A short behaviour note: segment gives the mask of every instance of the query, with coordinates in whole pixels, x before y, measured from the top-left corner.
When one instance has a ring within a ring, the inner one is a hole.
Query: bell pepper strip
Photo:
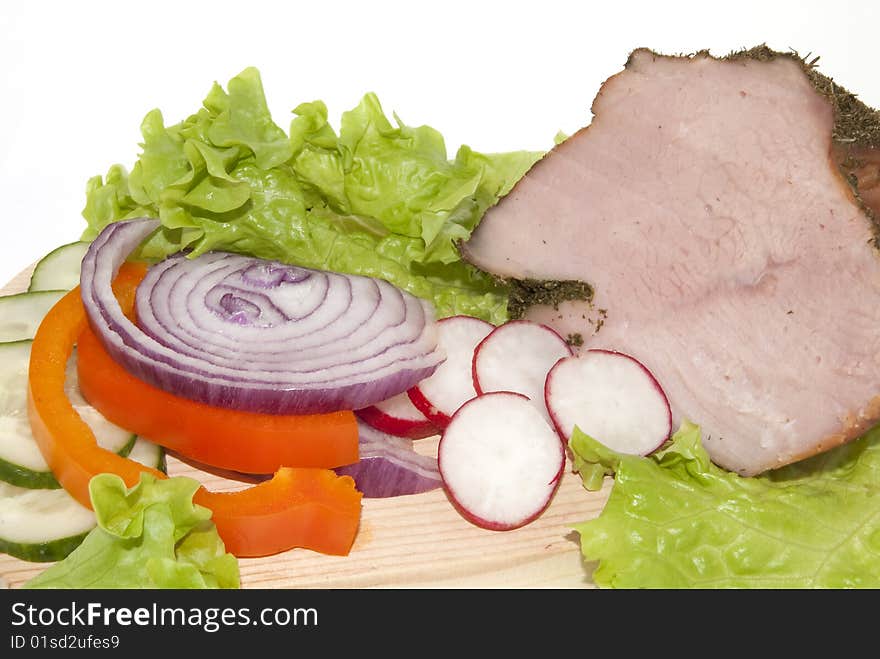
[[[354,481],[338,476],[333,470],[313,468],[281,468],[270,480],[237,492],[209,492],[204,489],[197,491],[193,501],[213,510],[213,520],[229,551],[238,556],[254,556],[275,554],[295,546],[304,547],[324,554],[348,555],[359,526],[361,509],[361,493],[355,489]]]
[[[213,467],[254,474],[274,473],[279,467],[314,467],[333,468],[358,462],[359,433],[356,417],[350,410],[308,415],[261,414],[212,406],[175,395],[139,379],[114,360],[87,324],[77,339],[77,355],[79,386],[86,399],[109,421],[191,459]],[[114,291],[124,313],[132,316],[136,289],[145,269],[126,265],[114,280]]]
[[[80,390],[87,401],[111,422],[198,462],[215,467],[254,474],[272,473],[282,466],[333,468],[357,462],[359,458],[357,421],[353,411],[341,411],[323,414],[305,415],[262,414],[216,407],[174,395],[135,377],[111,357],[87,324],[77,339],[77,364]]]
[[[194,496],[194,502],[213,510],[212,518],[229,552],[240,557],[269,555],[299,547],[336,555],[348,555],[359,527],[362,496],[349,476],[338,476],[330,469],[281,467],[270,480],[240,491],[222,493],[200,488]],[[98,446],[92,431],[74,409],[64,391],[65,368],[75,343],[88,323],[77,286],[58,301],[42,321],[33,340],[29,367],[28,410],[33,435],[50,468],[66,491],[83,505],[91,507],[88,485],[92,477],[100,473],[116,473],[131,487],[138,483],[142,471],[164,479],[165,474],[117,455]]]

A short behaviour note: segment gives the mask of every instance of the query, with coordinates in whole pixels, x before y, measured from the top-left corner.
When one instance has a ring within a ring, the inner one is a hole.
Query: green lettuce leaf
[[[142,152],[129,173],[120,165],[112,166],[105,177],[95,176],[88,183],[84,215],[88,225],[81,238],[91,240],[110,222],[146,215],[161,218],[162,228],[144,245],[140,256],[156,260],[186,248],[193,257],[210,250],[232,251],[311,267],[383,278],[434,303],[439,317],[467,313],[497,323],[507,319],[507,287],[462,261],[455,243],[468,237],[486,210],[502,198],[543,153],[527,151],[483,155],[463,145],[450,160],[442,135],[430,126],[408,127],[396,115],[394,123],[385,115],[375,94],[367,93],[356,108],[342,114],[338,134],[328,121],[327,107],[320,100],[296,106],[288,134],[271,119],[258,70],[249,67],[229,82],[225,91],[216,82],[198,111],[181,122],[167,127],[159,109],[148,113],[142,123]]]
[[[685,422],[668,445],[649,458],[616,454],[577,429],[569,445],[592,479],[591,463],[614,474],[614,484],[602,514],[576,526],[584,559],[598,562],[592,575],[597,586],[626,588],[880,588],[880,427],[847,445],[757,477],[742,477],[713,465],[701,443],[699,427]]]
[[[238,563],[234,556],[225,552],[225,547],[210,519],[212,511],[192,503],[192,497],[200,485],[193,479],[178,477],[159,480],[148,474],[142,474],[140,482],[129,490],[118,475],[101,474],[92,478],[89,485],[92,504],[96,514],[97,525],[71,554],[23,585],[30,589],[81,589],[236,588],[240,586]]]

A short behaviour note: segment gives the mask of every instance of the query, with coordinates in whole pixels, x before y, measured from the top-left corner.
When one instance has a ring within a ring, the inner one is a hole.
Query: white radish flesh
[[[505,323],[495,328],[476,348],[473,363],[474,386],[478,394],[496,391],[510,391],[520,393],[528,397],[549,422],[550,419],[544,400],[544,391],[547,374],[559,359],[572,355],[571,348],[557,332],[545,325],[525,320],[517,320]]]
[[[511,392],[493,392],[471,399],[458,410],[442,435],[438,449],[438,464],[445,491],[465,519],[480,527],[500,531],[518,528],[536,519],[547,507],[558,486],[565,464],[564,448],[552,427],[525,396]]]
[[[648,369],[633,357],[619,352],[594,349],[560,360],[548,373],[545,389],[545,403],[562,441],[568,443],[575,427],[616,452],[637,455],[647,455],[661,446],[670,436],[672,424],[671,409],[663,389]]]
[[[415,407],[406,392],[372,406],[356,411],[357,416],[364,422],[377,430],[392,435],[412,439],[419,439],[438,434],[440,429]]]
[[[467,401],[477,395],[474,387],[472,365],[474,352],[477,345],[495,328],[492,324],[477,318],[466,316],[453,316],[436,321],[438,344],[446,353],[446,360],[439,365],[432,375],[424,379],[407,392],[415,407],[441,428],[446,426],[455,412]]]

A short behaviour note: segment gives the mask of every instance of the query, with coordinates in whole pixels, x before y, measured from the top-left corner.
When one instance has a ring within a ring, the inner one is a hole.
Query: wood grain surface
[[[574,525],[600,514],[610,490],[610,479],[598,493],[585,490],[578,475],[571,472],[569,462],[555,497],[541,518],[519,529],[501,532],[483,530],[467,522],[455,510],[442,490],[388,499],[364,499],[360,529],[349,556],[328,556],[300,548],[268,557],[239,559],[242,588],[362,589],[371,588],[594,588],[590,576],[594,565],[582,561]],[[213,490],[238,490],[248,483],[208,471],[169,453],[168,474],[194,477]],[[45,569],[46,564],[29,563],[0,553],[0,577],[15,588]],[[25,270],[0,290],[1,295],[26,289],[31,270]],[[436,456],[438,437],[416,440],[417,451]]]

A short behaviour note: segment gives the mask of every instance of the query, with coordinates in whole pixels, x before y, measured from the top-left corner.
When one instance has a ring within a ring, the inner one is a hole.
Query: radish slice
[[[548,373],[545,389],[545,402],[560,438],[567,444],[575,427],[615,451],[626,454],[647,455],[659,448],[668,438],[672,429],[671,409],[665,393],[651,372],[642,364],[631,356],[613,351],[592,349],[575,356],[561,359]]]
[[[407,392],[413,404],[429,419],[441,428],[446,426],[455,412],[467,401],[477,395],[473,382],[472,365],[475,348],[494,328],[492,324],[477,318],[466,316],[453,316],[436,321],[438,347],[446,352],[446,358],[429,377],[422,380]]]
[[[442,435],[438,449],[438,465],[447,495],[465,519],[482,528],[501,531],[520,527],[536,519],[547,507],[559,484],[565,462],[565,451],[556,433],[526,396],[512,392],[493,392],[476,397],[464,404],[455,414]]]
[[[414,406],[408,395],[404,392],[370,407],[364,408],[356,411],[357,416],[365,423],[380,431],[392,435],[412,439],[419,439],[439,434],[439,428]]]
[[[571,348],[557,332],[545,325],[525,320],[517,320],[505,323],[494,329],[476,348],[473,361],[473,379],[477,394],[495,391],[512,391],[528,396],[549,422],[550,418],[544,400],[544,390],[547,374],[558,360],[573,355]]]

